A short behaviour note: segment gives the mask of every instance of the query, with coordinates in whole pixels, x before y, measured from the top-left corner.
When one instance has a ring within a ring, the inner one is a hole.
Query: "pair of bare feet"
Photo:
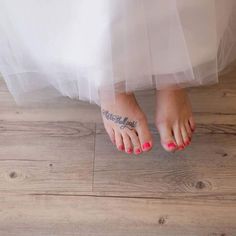
[[[118,150],[123,151],[129,154],[133,153],[137,155],[151,150],[153,146],[152,136],[149,130],[147,119],[136,100],[134,94],[128,94],[123,93],[119,94],[116,94],[116,104],[109,104],[109,102],[103,103],[101,107],[103,120],[105,128],[113,144],[115,144]],[[161,90],[156,92],[156,102],[155,123],[160,135],[162,145],[165,150],[171,152],[179,150],[184,150],[191,142],[192,135],[195,129],[195,123],[194,123],[191,105],[187,93],[184,89]]]

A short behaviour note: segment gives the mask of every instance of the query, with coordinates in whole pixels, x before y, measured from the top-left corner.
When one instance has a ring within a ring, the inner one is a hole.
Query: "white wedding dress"
[[[236,0],[230,0],[0,0],[0,71],[10,91],[18,104],[30,103],[32,101],[45,101],[60,96],[65,96],[75,99],[85,100],[99,104],[102,98],[107,99],[112,99],[115,92],[127,92],[150,88],[163,89],[172,86],[184,87],[205,85],[217,82],[218,72],[226,66],[236,58]]]

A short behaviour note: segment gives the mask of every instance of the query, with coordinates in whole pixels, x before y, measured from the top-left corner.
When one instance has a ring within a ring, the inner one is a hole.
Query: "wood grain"
[[[155,142],[154,150],[142,156],[129,156],[117,151],[109,143],[107,136],[102,128],[98,129],[96,139],[96,154],[94,174],[94,190],[106,192],[123,192],[124,197],[127,193],[133,192],[132,197],[137,193],[139,197],[143,192],[147,197],[149,192],[152,196],[169,198],[168,197],[190,196],[194,197],[201,195],[215,196],[224,194],[236,197],[236,171],[236,126],[224,125],[214,125],[210,126],[204,125],[200,125],[191,146],[187,151],[171,154],[164,152],[160,145],[159,138],[153,126]]]
[[[185,235],[192,236],[232,236],[236,235],[236,228],[235,224],[236,218],[236,208],[235,204],[227,203],[223,203],[219,201],[213,201],[207,204],[203,201],[199,201],[192,203],[183,201],[150,199],[142,199],[94,197],[87,197],[47,195],[42,196],[38,195],[4,195],[0,197],[1,208],[0,221],[0,234],[6,236],[39,236],[43,235],[58,236],[73,236],[84,235],[89,236],[93,235],[100,236],[108,235],[121,236],[125,235],[134,236],[181,236]]]
[[[141,157],[128,156],[118,152],[111,144],[102,125],[99,108],[93,105],[63,98],[45,105],[41,104],[34,107],[17,107],[5,85],[0,79],[0,236],[74,236],[105,235],[118,236],[160,236],[236,236],[236,230],[236,80],[236,67],[232,65],[225,70],[220,79],[220,84],[204,88],[196,88],[190,89],[190,96],[192,101],[198,128],[193,140],[192,146],[182,153],[168,154],[160,147],[158,134],[154,126],[150,125],[155,141],[155,147],[153,151]],[[136,95],[148,117],[151,125],[153,121],[154,91],[140,91]]]
[[[77,122],[14,122],[0,121],[0,191],[5,192],[20,192],[24,193],[31,192],[48,192],[53,191],[62,192],[71,191],[91,191],[92,187],[94,151],[94,146],[95,124],[84,124]]]

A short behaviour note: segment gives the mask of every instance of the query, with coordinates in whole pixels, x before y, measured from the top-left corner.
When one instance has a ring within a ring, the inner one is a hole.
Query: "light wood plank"
[[[82,125],[77,122],[30,122],[2,122],[0,141],[0,171],[0,190],[10,192],[35,193],[60,193],[100,195],[126,196],[161,197],[170,198],[184,196],[192,197],[201,196],[222,196],[234,198],[236,194],[235,187],[236,180],[234,171],[236,166],[235,157],[235,126],[225,125],[205,125],[199,126],[198,131],[191,149],[174,155],[164,152],[160,146],[155,128],[151,127],[156,138],[156,149],[142,158],[127,158],[127,155],[119,153],[111,145],[101,125],[97,125],[96,152],[93,193],[92,192],[93,150],[94,146],[93,125]]]
[[[178,152],[174,154],[167,153],[161,148],[158,135],[153,127],[153,131],[155,140],[155,146],[153,151],[141,156],[130,156],[116,151],[115,147],[111,146],[103,128],[97,129],[96,144],[96,153],[94,173],[94,191],[109,192],[123,192],[123,197],[132,192],[134,197],[136,192],[139,195],[148,196],[148,192],[152,196],[169,198],[170,197],[206,195],[216,197],[221,195],[235,197],[236,193],[236,126],[224,125],[200,125],[194,137],[191,147],[182,152]]]
[[[47,192],[54,191],[58,192],[75,191],[91,191],[92,189],[94,150],[94,146],[95,124],[82,124],[78,122],[12,122],[0,121],[0,191],[17,192]]]
[[[198,201],[191,203],[184,201],[169,201],[153,199],[138,199],[101,197],[93,198],[89,197],[37,195],[22,196],[16,195],[1,195],[0,200],[1,211],[0,218],[0,235],[9,236],[39,236],[43,235],[58,236],[64,236],[83,235],[90,236],[94,235],[99,236],[109,235],[116,236],[122,236],[126,235],[133,236],[180,236],[184,235],[193,236],[224,236],[222,235],[232,236],[236,234],[236,206],[226,202],[213,201],[207,203],[203,201]]]

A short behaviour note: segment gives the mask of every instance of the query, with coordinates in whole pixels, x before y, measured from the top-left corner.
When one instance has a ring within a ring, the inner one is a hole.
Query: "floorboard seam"
[[[94,172],[95,168],[95,158],[96,144],[96,132],[97,126],[95,122],[94,124],[94,139],[93,154],[93,159],[92,174],[92,193],[94,190],[94,174],[95,170]]]
[[[178,197],[170,197],[147,196],[133,196],[123,195],[125,196],[117,195],[110,195],[84,194],[65,194],[45,193],[33,193],[31,194],[25,194],[23,195],[34,196],[47,196],[66,197],[81,197],[100,198],[108,198],[127,199],[142,199],[146,200],[150,199],[151,200],[181,200],[188,201],[186,200],[192,201],[194,197],[194,199],[200,201],[202,200],[222,202],[222,201],[227,202],[231,202],[229,203],[235,202],[235,194],[230,194],[229,195],[230,196],[232,195],[232,198],[228,199],[222,199],[228,195],[223,195],[221,196],[223,197],[218,199],[217,196],[211,195],[207,195],[190,196],[182,197],[184,196]]]

